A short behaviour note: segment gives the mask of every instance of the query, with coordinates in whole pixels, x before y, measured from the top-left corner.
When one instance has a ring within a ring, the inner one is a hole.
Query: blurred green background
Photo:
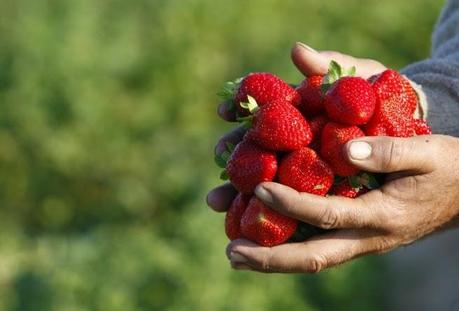
[[[215,94],[224,82],[252,71],[271,71],[292,82],[299,82],[301,77],[289,60],[289,50],[294,41],[303,41],[318,49],[336,49],[356,56],[375,58],[395,69],[428,56],[431,31],[442,4],[439,0],[400,1],[396,0],[341,1],[258,0],[246,1],[176,0],[128,1],[106,0],[1,0],[0,8],[0,310],[340,310],[383,310],[387,280],[384,261],[379,257],[361,259],[319,275],[268,275],[231,271],[224,252],[227,242],[223,229],[223,216],[210,211],[205,204],[206,191],[218,183],[218,169],[213,163],[213,146],[219,136],[229,129],[215,114],[217,99]]]

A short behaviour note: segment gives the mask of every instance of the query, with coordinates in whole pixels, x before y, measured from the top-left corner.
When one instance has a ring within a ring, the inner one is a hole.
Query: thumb
[[[437,153],[436,151],[438,146],[434,136],[420,136],[408,138],[399,138],[379,136],[380,137],[365,137],[353,140],[349,142],[345,145],[344,151],[349,161],[357,167],[365,171],[387,173],[406,171],[412,171],[419,174],[432,172],[435,168],[435,163],[433,155]]]

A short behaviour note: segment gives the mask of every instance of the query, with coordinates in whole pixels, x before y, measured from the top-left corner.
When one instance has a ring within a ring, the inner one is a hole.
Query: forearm
[[[432,59],[413,64],[409,66],[402,71],[409,79],[422,86],[422,89],[426,96],[427,102],[427,117],[433,129],[434,133],[445,134],[459,137],[459,62],[440,59]]]
[[[436,25],[432,38],[432,55],[430,59],[409,65],[402,71],[409,79],[422,86],[423,91],[426,96],[426,112],[429,122],[433,128],[434,133],[445,134],[459,137],[459,29],[457,26],[459,23],[459,0],[449,0],[446,5]]]

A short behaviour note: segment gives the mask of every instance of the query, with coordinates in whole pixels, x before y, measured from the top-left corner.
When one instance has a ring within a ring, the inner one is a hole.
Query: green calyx
[[[248,110],[250,114],[249,116],[242,117],[238,117],[237,120],[239,122],[245,127],[243,128],[250,129],[252,126],[253,116],[259,109],[259,107],[256,101],[252,96],[248,95],[247,94],[248,101],[246,102],[241,102],[240,105],[243,108]]]
[[[259,107],[256,101],[252,96],[248,95],[247,94],[248,102],[241,102],[240,105],[243,108],[249,110],[250,114],[253,115],[257,110],[258,112]]]
[[[224,181],[229,180],[229,176],[226,169],[222,171],[220,175],[220,179]]]
[[[235,93],[236,93],[239,88],[240,84],[243,79],[244,78],[239,78],[233,81],[226,82],[221,91],[217,93],[217,94],[221,100],[226,101],[232,101],[234,98]]]
[[[225,142],[225,145],[226,149],[222,153],[218,155],[216,154],[214,158],[215,163],[219,166],[217,167],[223,168],[223,170],[220,175],[220,179],[224,180],[228,180],[229,178],[228,174],[226,170],[227,163],[231,155],[235,148],[234,144],[230,142]]]
[[[327,75],[324,76],[321,88],[324,95],[333,84],[335,82],[341,78],[343,77],[350,76],[354,76],[356,72],[356,67],[354,66],[346,70],[337,62],[333,59],[330,63],[329,68]]]
[[[380,186],[379,182],[377,180],[373,174],[365,172],[362,173],[357,175],[351,176],[348,177],[348,182],[351,186],[351,187],[356,189],[360,189],[364,187],[370,190],[379,188]]]
[[[235,148],[235,146],[233,143],[229,142],[225,142],[225,150],[220,154],[215,154],[214,159],[215,163],[221,168],[226,168],[227,162]]]

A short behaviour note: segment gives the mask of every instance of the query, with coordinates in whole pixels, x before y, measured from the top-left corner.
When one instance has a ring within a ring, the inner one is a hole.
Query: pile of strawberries
[[[322,196],[335,195],[354,198],[380,185],[374,174],[360,171],[348,162],[343,152],[344,145],[350,140],[365,136],[384,136],[407,137],[432,133],[426,121],[413,118],[418,102],[417,95],[407,79],[394,70],[387,70],[366,80],[355,76],[355,68],[345,70],[332,60],[327,76],[308,76],[296,89],[271,73],[252,73],[241,79],[228,83],[221,94],[224,100],[231,102],[240,122],[246,127],[247,131],[242,141],[235,146],[227,142],[227,150],[216,156],[216,163],[224,169],[221,178],[230,180],[239,193],[226,214],[225,231],[230,240],[245,238],[264,246],[274,246],[290,240],[302,240],[314,233],[314,228],[273,211],[252,194],[260,182],[275,181],[300,191]]]

